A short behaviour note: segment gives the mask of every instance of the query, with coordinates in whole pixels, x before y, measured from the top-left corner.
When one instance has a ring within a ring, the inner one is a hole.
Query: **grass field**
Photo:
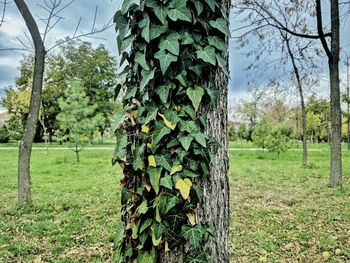
[[[310,152],[310,165],[306,168],[300,168],[300,152],[291,151],[284,154],[277,160],[275,154],[241,150],[231,152],[230,160],[231,208],[231,262],[350,262],[350,154],[345,150],[343,155],[345,183],[343,190],[327,188],[329,163],[327,150]],[[17,151],[1,149],[0,157],[0,262],[113,262],[113,247],[114,229],[119,216],[119,183],[120,169],[110,166],[111,150],[83,151],[80,165],[75,164],[74,153],[68,151],[51,149],[48,155],[42,150],[33,151],[32,172],[33,196],[35,204],[31,209],[18,211],[16,207],[16,173]]]

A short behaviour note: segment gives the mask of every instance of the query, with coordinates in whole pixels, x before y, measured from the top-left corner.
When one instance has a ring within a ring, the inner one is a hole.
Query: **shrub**
[[[8,143],[10,139],[10,135],[6,127],[7,126],[0,126],[0,143]]]

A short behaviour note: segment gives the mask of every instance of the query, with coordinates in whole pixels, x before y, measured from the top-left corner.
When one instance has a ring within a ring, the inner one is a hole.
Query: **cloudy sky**
[[[120,5],[120,0],[76,0],[69,8],[65,9],[60,15],[65,18],[49,33],[46,43],[47,50],[51,46],[58,40],[73,34],[80,17],[82,18],[80,29],[83,32],[88,32],[92,25],[96,6],[98,4],[97,26],[101,26],[109,22],[113,15]],[[9,1],[6,12],[5,18],[5,22],[0,29],[0,97],[3,93],[3,87],[13,84],[15,78],[18,74],[19,61],[24,53],[23,51],[1,51],[1,49],[10,48],[21,48],[23,47],[18,40],[18,38],[26,44],[30,46],[30,42],[25,37],[26,27],[20,14],[17,10],[13,1]],[[249,50],[249,44],[246,50],[238,50],[235,47],[235,40],[230,40],[230,70],[231,74],[230,89],[230,95],[232,98],[239,99],[247,96],[246,88],[247,84],[247,79],[245,70],[249,62],[244,54]],[[114,28],[112,27],[98,36],[105,39],[84,39],[92,42],[96,44],[102,44],[106,45],[113,55],[117,56],[117,52]],[[26,1],[35,18],[42,17],[47,17],[47,13],[38,5],[43,4],[44,0],[32,0]],[[343,39],[341,44],[349,50],[350,44],[350,38],[348,37]],[[239,23],[235,17],[231,17],[231,25],[238,27]],[[342,34],[349,35],[349,26],[342,28]],[[323,89],[327,91],[327,81],[324,81],[322,85],[324,85]],[[44,24],[39,24],[42,32],[44,28]],[[67,3],[71,0],[62,0],[63,2]],[[254,45],[253,41],[250,45]],[[342,67],[343,72],[345,67]]]

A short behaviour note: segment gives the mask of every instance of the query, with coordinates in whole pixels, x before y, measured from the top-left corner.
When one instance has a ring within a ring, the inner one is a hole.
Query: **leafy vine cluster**
[[[227,44],[226,40],[229,34],[228,20],[217,0],[124,0],[120,10],[116,12],[114,20],[118,34],[117,43],[121,58],[121,66],[126,67],[120,74],[116,94],[124,87],[123,104],[115,115],[115,125],[116,145],[113,164],[119,163],[123,169],[121,203],[122,201],[122,222],[117,237],[121,262],[157,262],[158,250],[167,253],[173,249],[185,248],[182,252],[184,262],[207,262],[210,256],[208,252],[209,240],[214,235],[210,225],[197,222],[196,208],[202,197],[201,181],[209,177],[209,166],[214,160],[214,153],[217,143],[204,133],[206,126],[206,108],[216,104],[219,91],[216,87],[211,87],[206,83],[213,83],[216,69],[220,66],[227,75],[226,58]]]

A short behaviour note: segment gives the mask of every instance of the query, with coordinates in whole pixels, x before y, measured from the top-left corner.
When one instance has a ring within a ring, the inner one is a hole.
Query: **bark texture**
[[[221,69],[218,68],[214,83],[209,84],[219,89],[219,95],[217,105],[208,111],[207,118],[207,133],[215,139],[221,145],[216,154],[216,163],[210,167],[210,179],[203,182],[203,201],[200,205],[198,215],[198,222],[208,222],[214,227],[215,233],[215,237],[211,245],[211,263],[224,263],[229,262],[230,258],[229,251],[229,221],[230,217],[229,198],[229,179],[228,175],[229,167],[228,159],[227,118],[227,105],[228,83],[228,78]],[[219,4],[228,17],[231,4],[230,0],[221,0]],[[228,53],[226,59],[228,61]]]
[[[30,162],[32,146],[38,121],[39,113],[41,102],[41,97],[43,80],[45,56],[46,54],[43,42],[36,23],[31,13],[26,4],[23,0],[15,0],[15,3],[19,11],[20,11],[33,40],[35,49],[35,60],[30,105],[28,117],[26,121],[24,133],[19,146],[18,171],[18,200],[19,206],[26,206],[32,204],[30,170]]]
[[[331,141],[330,172],[329,187],[342,187],[342,165],[341,142],[341,127],[342,125],[340,95],[339,64],[340,40],[340,29],[339,6],[339,0],[334,0],[330,1],[331,17],[331,46],[329,49],[323,30],[322,11],[321,0],[316,0],[317,27],[321,42],[326,54],[327,54],[328,59],[330,82],[330,96],[331,118]]]
[[[331,3],[331,24],[332,30],[331,51],[331,55],[332,55],[329,59],[330,83],[330,92],[331,114],[331,125],[332,129],[331,134],[331,171],[329,183],[331,187],[342,187],[342,165],[341,142],[341,133],[342,119],[341,112],[340,91],[339,68],[340,37],[339,2],[338,0],[332,0]]]

